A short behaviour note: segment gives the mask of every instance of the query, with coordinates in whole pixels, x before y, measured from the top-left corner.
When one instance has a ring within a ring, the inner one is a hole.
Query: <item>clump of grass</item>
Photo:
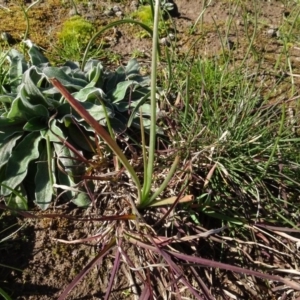
[[[275,215],[275,207],[279,208],[283,202],[279,190],[284,186],[289,192],[293,200],[299,191],[299,185],[291,182],[289,178],[294,178],[296,174],[289,166],[298,162],[297,148],[293,141],[298,140],[286,112],[285,106],[274,103],[270,104],[262,86],[257,86],[257,77],[249,77],[247,70],[233,69],[227,64],[220,65],[217,60],[195,59],[189,67],[188,79],[188,90],[181,95],[183,109],[174,118],[180,129],[177,133],[176,138],[181,145],[183,139],[188,144],[186,156],[191,157],[193,169],[200,177],[205,188],[198,196],[198,205],[205,213],[223,220],[241,221],[242,223],[247,220],[255,221],[261,217],[264,219],[269,216],[270,208]],[[298,212],[295,202],[289,200],[289,211]],[[183,65],[179,66],[180,78],[188,69]],[[187,83],[174,83],[182,91]],[[279,162],[283,168],[279,172]],[[258,68],[254,73],[260,73]],[[203,202],[203,196],[208,200]],[[210,173],[209,178],[205,179]],[[285,223],[284,219],[280,220]]]

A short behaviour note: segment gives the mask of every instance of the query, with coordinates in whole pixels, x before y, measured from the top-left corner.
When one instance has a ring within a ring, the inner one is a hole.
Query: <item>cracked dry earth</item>
[[[65,219],[30,218],[26,219],[8,214],[4,217],[5,224],[27,223],[7,247],[2,249],[0,243],[0,263],[20,268],[23,272],[0,267],[1,286],[7,291],[12,292],[12,299],[57,299],[61,292],[96,254],[101,247],[101,240],[96,239],[91,242],[76,244],[61,243],[57,239],[73,241],[96,235],[100,225],[96,222],[82,222]],[[265,55],[264,66],[269,70],[280,54],[283,46],[276,34],[277,30],[283,23],[284,19],[297,8],[296,1],[241,1],[243,4],[235,5],[239,1],[219,0],[206,1],[202,0],[175,0],[178,14],[172,18],[176,34],[173,48],[180,56],[190,51],[190,56],[212,57],[219,56],[225,46],[228,51],[233,51],[237,60],[242,60],[247,50],[249,39],[245,31],[246,25],[245,14],[253,18],[257,10],[258,19],[257,34],[253,44],[256,51]],[[73,12],[69,1],[43,1],[30,11],[30,20],[31,28],[30,39],[43,48],[49,49],[56,38],[55,33],[61,25]],[[112,254],[95,267],[75,288],[67,299],[103,299],[113,265]],[[129,26],[120,26],[118,40],[111,43],[109,50],[121,55],[124,64],[136,49],[144,53],[146,57],[150,57],[151,39],[136,38],[136,32]],[[103,25],[119,18],[99,13],[115,5],[119,5],[125,17],[134,9],[131,1],[86,1],[94,3],[93,7],[78,3],[79,12],[91,20]],[[17,41],[21,38],[26,27],[21,15],[14,14],[15,9],[20,9],[14,1],[0,1],[0,12],[1,16],[0,31],[10,33]],[[122,268],[115,281],[111,299],[135,299],[130,292],[130,275]],[[84,210],[76,208],[70,204],[51,209],[51,213],[67,213],[73,217],[96,216],[107,212],[101,208]],[[289,52],[294,71],[300,75],[299,61],[300,49],[291,45]],[[277,100],[284,100],[289,91],[287,82],[278,87]],[[237,285],[231,289],[242,299],[256,299],[257,295],[243,294]],[[219,287],[233,285],[234,280],[242,282],[239,278],[226,277]],[[133,249],[129,254],[132,260],[136,259],[136,254]],[[249,57],[249,68],[256,62]],[[253,26],[249,23],[249,34],[253,33]],[[33,208],[32,213],[38,215],[42,214]],[[295,82],[299,87],[299,78],[295,76]],[[107,201],[107,197],[102,201],[100,195],[98,202]],[[142,63],[150,62],[143,58]],[[283,2],[290,2],[286,6]],[[189,33],[194,29],[193,35]]]

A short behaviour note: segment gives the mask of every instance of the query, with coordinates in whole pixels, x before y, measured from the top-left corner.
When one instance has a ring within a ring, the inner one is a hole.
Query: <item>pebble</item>
[[[116,5],[112,8],[113,12],[116,12],[114,13],[121,11],[120,7]]]
[[[12,44],[14,40],[12,36],[10,36],[12,35],[6,32],[2,32],[1,34],[1,38],[4,42],[5,41],[10,44],[11,42]]]
[[[268,29],[266,33],[267,33],[268,36],[272,37],[276,37],[277,35],[278,29],[276,28],[272,28]]]
[[[168,34],[168,39],[171,41],[175,40],[175,35],[171,33]]]
[[[114,15],[114,11],[112,9],[109,9],[105,10],[103,14],[107,16],[113,16]]]
[[[234,41],[230,40],[232,39],[227,39],[227,46],[229,50],[233,50],[235,48],[235,44]]]
[[[114,13],[116,14],[115,15],[119,17],[123,16],[123,12],[122,11],[118,11]]]
[[[161,38],[159,41],[159,43],[163,45],[170,46],[170,42],[168,38],[169,37],[163,37],[165,38]]]

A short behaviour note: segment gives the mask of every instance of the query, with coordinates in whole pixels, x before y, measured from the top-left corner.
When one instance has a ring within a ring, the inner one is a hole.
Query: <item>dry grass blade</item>
[[[203,267],[224,269],[230,271],[258,277],[263,279],[280,282],[285,284],[290,287],[296,290],[300,290],[300,284],[296,282],[279,276],[266,274],[248,269],[238,267],[224,263],[219,262],[206,259],[178,253],[171,251],[167,251],[168,254],[177,258],[193,264],[203,266]],[[132,238],[129,238],[129,241],[134,244],[143,248],[156,252],[160,252],[161,250],[155,247],[136,240]]]
[[[67,287],[59,297],[58,300],[62,300],[66,298],[68,294],[81,280],[91,269],[94,265],[102,259],[107,253],[109,251],[116,245],[116,240],[114,239],[112,239],[96,257],[87,264],[82,270],[73,280]]]

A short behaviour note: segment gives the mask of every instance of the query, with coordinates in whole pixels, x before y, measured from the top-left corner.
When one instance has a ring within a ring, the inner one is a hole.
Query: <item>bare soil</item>
[[[0,224],[8,225],[17,223],[22,224],[26,221],[25,227],[15,236],[13,241],[6,242],[2,249],[0,243],[0,263],[22,269],[22,272],[0,267],[0,286],[11,294],[13,299],[57,299],[61,292],[99,251],[102,246],[100,237],[90,241],[72,244],[56,240],[75,241],[96,235],[101,222],[91,221],[84,222],[63,218],[24,218],[7,212],[3,217]],[[255,18],[255,11],[258,11],[257,33],[254,43],[254,50],[265,55],[265,70],[271,70],[283,46],[276,34],[272,35],[270,30],[279,28],[287,16],[292,12],[296,5],[285,6],[282,1],[271,0],[267,1],[243,1],[242,5],[235,5],[235,1],[223,0],[175,0],[179,14],[172,18],[176,29],[176,43],[173,50],[182,56],[192,48],[190,56],[213,57],[221,55],[224,46],[230,51],[234,51],[237,60],[243,59],[255,26],[249,21],[249,33],[245,31],[245,14]],[[52,0],[43,1],[30,11],[30,40],[47,50],[55,43],[57,31],[65,20],[70,17],[72,9],[69,1]],[[68,299],[103,299],[113,266],[114,252],[95,266],[70,294]],[[224,287],[239,299],[278,299],[281,293],[266,291],[263,296],[258,294],[253,287],[249,287],[245,278],[240,275],[236,276],[216,270],[211,272],[219,279],[211,285],[216,287],[212,294],[219,299],[235,299],[221,292]],[[118,36],[112,40],[109,49],[122,57],[121,62],[125,63],[135,50],[145,53],[145,58],[139,58],[143,63],[147,63],[151,47],[151,40],[146,38],[138,38],[136,34],[140,31],[127,25],[118,27]],[[17,42],[22,39],[26,25],[19,6],[13,1],[0,1],[0,31],[10,33]],[[107,24],[119,17],[103,15],[106,8],[118,5],[126,16],[132,12],[131,1],[91,1],[96,6],[89,6],[84,2],[78,5],[78,9],[81,14],[99,26]],[[87,210],[76,208],[72,203],[51,208],[47,213],[64,214],[75,218],[84,217],[95,217],[110,213],[108,204],[104,210],[100,207],[92,207]],[[111,299],[136,299],[131,290],[130,275],[127,270],[121,268],[115,281]],[[202,239],[196,246],[198,250],[181,248],[181,250],[208,258],[218,260],[221,256],[221,246],[211,251],[211,241]],[[300,74],[299,48],[291,46],[289,52],[294,71]],[[275,98],[285,100],[289,91],[289,82],[282,81]],[[136,248],[128,246],[127,251],[132,261],[136,261],[139,256]],[[236,257],[227,257],[224,252],[222,256],[223,262],[240,263]],[[101,207],[105,201],[109,201],[107,197],[100,197],[96,204]],[[207,2],[211,2],[201,18],[198,17]],[[33,207],[31,213],[38,216],[42,213]],[[296,299],[300,294],[293,292],[291,297],[285,299]],[[190,31],[198,19],[198,23],[192,35]],[[249,66],[254,65],[255,61],[250,58],[248,62]],[[296,84],[300,84],[299,78],[295,77]],[[221,224],[211,224],[212,227],[217,227]],[[228,33],[228,22],[232,22]],[[257,285],[263,284],[257,279]],[[113,30],[106,35],[113,35]],[[0,239],[8,234],[6,231]],[[206,273],[207,279],[211,276]]]

